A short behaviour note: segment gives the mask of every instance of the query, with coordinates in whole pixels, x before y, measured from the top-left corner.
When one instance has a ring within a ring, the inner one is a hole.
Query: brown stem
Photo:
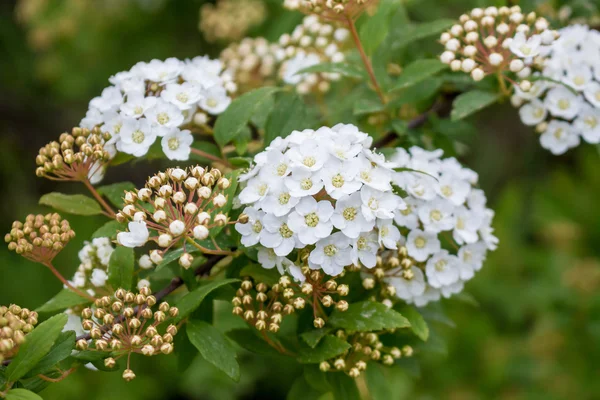
[[[115,213],[105,200],[100,195],[97,191],[89,181],[89,179],[86,179],[82,181],[94,197],[102,206],[105,210],[108,217],[115,219],[116,217]]]
[[[196,154],[200,156],[216,162],[224,163],[227,166],[231,166],[231,165],[227,160],[210,154],[201,150],[195,148],[191,148],[191,152]]]
[[[370,60],[366,54],[355,25],[354,20],[350,15],[346,15],[346,21],[351,33],[356,46],[359,52],[364,65],[370,78],[372,84],[380,99],[383,104],[387,104],[387,100],[381,88],[378,83]]]
[[[48,382],[57,383],[63,380],[76,370],[76,366],[66,371],[63,371],[61,376],[57,378],[51,378],[46,376],[42,374],[39,374],[38,377],[43,380]]]
[[[51,262],[47,262],[43,264],[49,268],[52,273],[66,286],[71,290],[80,296],[89,300],[93,302],[93,301],[97,300],[95,298],[73,286],[67,281],[57,269],[53,266]]]

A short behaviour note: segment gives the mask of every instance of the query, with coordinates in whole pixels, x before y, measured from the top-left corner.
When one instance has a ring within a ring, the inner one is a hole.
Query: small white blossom
[[[149,236],[149,232],[146,223],[142,221],[138,222],[133,221],[128,223],[128,232],[121,232],[117,234],[117,242],[122,245],[130,248],[143,246],[148,240]]]

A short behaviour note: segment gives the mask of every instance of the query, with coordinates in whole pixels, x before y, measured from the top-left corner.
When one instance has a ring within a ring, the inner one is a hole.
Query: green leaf
[[[42,400],[44,399],[35,393],[25,389],[19,388],[15,388],[17,389],[10,389],[6,395],[6,400]]]
[[[233,380],[238,381],[240,377],[239,365],[236,359],[236,354],[235,350],[225,335],[213,326],[203,321],[190,321],[186,328],[189,340],[199,351],[202,356],[209,362],[225,373]]]
[[[342,372],[329,373],[328,380],[332,388],[335,400],[360,400],[361,398],[359,391],[356,384],[355,380]]]
[[[389,31],[389,26],[393,15],[401,5],[400,0],[382,0],[379,5],[375,14],[366,20],[362,25],[360,29],[360,40],[367,55],[372,55],[374,52],[385,39]]]
[[[262,87],[244,94],[231,103],[225,112],[220,115],[216,122],[214,130],[214,137],[217,143],[222,147],[229,143],[240,135],[243,129],[248,123],[262,101],[271,96],[281,89],[274,87]]]
[[[257,336],[253,330],[249,329],[234,329],[226,333],[228,334],[226,335],[244,349],[250,352],[265,356],[276,356],[281,354],[268,344],[261,338]]]
[[[227,160],[230,162],[231,166],[232,165],[239,168],[246,168],[250,167],[253,161],[253,158],[249,157],[232,157]]]
[[[126,225],[119,222],[115,220],[111,220],[103,225],[93,233],[91,237],[92,239],[96,238],[105,237],[112,238],[110,239],[116,238],[117,233],[121,231],[125,231],[127,227]]]
[[[276,284],[279,280],[280,276],[275,269],[267,269],[258,264],[253,263],[243,268],[242,268],[239,274],[240,277],[248,276],[253,278],[257,282],[261,282],[265,283],[270,286]]]
[[[408,305],[403,307],[399,310],[402,315],[410,322],[412,331],[423,341],[427,341],[429,334],[429,328],[427,324],[421,314],[413,307]]]
[[[392,128],[396,135],[400,137],[406,135],[408,132],[408,125],[406,121],[396,119],[392,121],[391,122]]]
[[[225,279],[223,280],[212,281],[190,292],[181,298],[176,304],[179,310],[178,316],[176,319],[176,323],[184,319],[197,308],[198,308],[207,295],[213,291],[225,285],[241,281],[238,279]]]
[[[380,112],[385,110],[385,106],[378,97],[371,98],[365,97],[367,98],[361,98],[356,101],[353,108],[353,115],[361,115],[375,113]]]
[[[287,395],[286,400],[299,400],[314,399],[318,399],[322,392],[317,390],[311,386],[309,384],[305,377],[306,376],[299,376],[294,382],[290,390]]]
[[[168,252],[161,262],[155,269],[155,273],[156,272],[176,261],[180,258],[183,253],[183,247],[175,250]],[[214,238],[216,242],[222,250],[223,249],[230,248],[233,244],[229,235],[222,234]],[[195,242],[210,250],[217,250],[212,240],[211,239],[207,239],[202,241],[197,241]],[[187,245],[186,252],[192,254],[199,253],[200,251],[198,248]]]
[[[134,264],[134,249],[121,246],[118,246],[112,253],[109,260],[108,271],[108,281],[114,289],[121,288],[128,290],[130,290],[133,282]]]
[[[354,66],[344,63],[321,63],[302,69],[295,74],[312,73],[336,73],[344,76],[356,78],[364,78],[365,74],[361,70]]]
[[[442,63],[436,59],[422,59],[414,62],[405,67],[399,78],[391,89],[392,91],[406,88],[421,82],[447,68],[447,65]]]
[[[28,372],[41,360],[46,356],[59,336],[68,319],[67,314],[59,314],[43,322],[30,333],[27,335],[27,339],[20,349],[18,353],[6,370],[6,377],[9,382],[14,382],[18,380]]]
[[[71,357],[84,363],[92,362],[93,363],[102,360],[107,357],[110,353],[91,350],[85,350],[87,351],[82,351],[72,355]]]
[[[52,368],[65,359],[70,356],[75,344],[76,335],[74,331],[67,331],[61,333],[49,353],[28,372],[25,377],[32,377],[44,373]]]
[[[131,191],[135,189],[135,185],[130,182],[122,182],[109,185],[105,185],[97,188],[98,193],[104,196],[115,206],[121,209],[124,205],[123,199],[125,191]]]
[[[331,386],[327,380],[328,373],[321,371],[318,365],[314,364],[308,364],[304,366],[304,376],[308,384],[313,388],[321,392],[328,392],[331,390]]]
[[[70,214],[88,216],[101,214],[102,210],[99,204],[93,199],[87,196],[79,194],[69,195],[56,192],[52,192],[44,195],[39,199],[39,204],[52,207],[59,211],[62,211]]]
[[[280,92],[275,97],[275,105],[267,120],[265,128],[265,137],[264,142],[268,144],[277,137],[286,138],[291,132],[299,127],[306,128],[310,128],[307,123],[308,115],[308,110],[302,98],[295,92]]]
[[[393,48],[396,49],[418,40],[439,34],[452,26],[456,21],[449,19],[442,19],[414,25],[405,30],[401,36],[393,43]]]
[[[378,302],[366,301],[350,304],[348,311],[343,312],[336,310],[330,316],[328,323],[333,327],[345,329],[351,332],[365,332],[410,327],[410,322],[399,313]]]
[[[333,335],[326,335],[319,343],[316,347],[312,348],[308,346],[304,346],[300,349],[300,353],[297,359],[300,363],[311,364],[319,363],[334,357],[343,353],[351,347],[349,343]]]
[[[454,100],[453,107],[451,114],[451,119],[455,121],[462,119],[498,101],[501,96],[497,93],[478,90],[473,90],[460,95]]]
[[[89,303],[90,303],[90,300],[80,296],[69,289],[63,289],[56,295],[51,299],[37,309],[36,311],[41,313],[48,312],[55,312],[62,311],[68,308]]]
[[[378,363],[372,362],[368,366],[364,372],[364,375],[369,394],[372,400],[386,400],[394,398],[394,394],[385,374],[387,372],[385,367]]]
[[[332,330],[328,328],[321,328],[302,333],[300,336],[311,348],[315,348],[322,338],[328,334]]]

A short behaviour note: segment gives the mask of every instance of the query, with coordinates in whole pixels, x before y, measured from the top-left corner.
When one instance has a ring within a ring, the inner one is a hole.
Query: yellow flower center
[[[554,133],[554,137],[557,139],[561,139],[562,138],[564,134],[564,130],[561,128],[557,129],[556,129]]]
[[[168,146],[170,150],[177,150],[179,147],[179,139],[175,138],[170,138],[168,141]]]
[[[592,116],[586,116],[584,119],[585,124],[589,126],[589,128],[594,129],[598,124],[598,119]]]
[[[175,96],[177,100],[183,103],[187,103],[189,99],[189,98],[188,94],[184,92],[180,92]]]
[[[287,164],[283,163],[279,164],[276,170],[278,176],[284,176],[287,171]]]
[[[335,256],[338,250],[336,246],[332,244],[331,244],[324,247],[324,254],[330,257]]]
[[[424,237],[420,236],[416,238],[414,242],[416,248],[421,249],[425,247],[427,243],[427,241]]]
[[[308,167],[312,167],[316,164],[316,160],[314,157],[310,156],[303,158],[303,164]]]
[[[333,186],[337,188],[339,188],[343,186],[345,182],[344,178],[340,175],[342,174],[338,174],[334,176],[333,176],[331,181]]]
[[[406,209],[402,210],[400,210],[400,213],[405,216],[408,216],[412,211],[412,207],[409,205],[407,205]]]
[[[317,214],[313,212],[314,213],[307,214],[305,217],[305,222],[308,227],[313,227],[313,228],[317,226],[319,222],[319,218]]]
[[[159,113],[157,116],[157,121],[159,124],[164,125],[169,122],[170,119],[168,114],[163,112],[164,113]]]
[[[558,107],[562,110],[567,110],[570,106],[570,101],[566,99],[560,99],[558,102]]]
[[[300,185],[303,190],[308,190],[312,188],[313,184],[312,180],[309,178],[303,178]]]
[[[357,246],[360,251],[368,249],[368,245],[367,241],[364,237],[360,237],[357,242]]]
[[[356,208],[354,207],[349,207],[345,208],[342,214],[345,220],[349,221],[353,221],[355,219],[357,212]]]
[[[268,189],[268,185],[264,184],[263,184],[258,187],[258,193],[260,196],[264,196],[266,193]]]
[[[253,231],[256,233],[260,233],[262,230],[262,225],[260,221],[256,221],[253,225]]]
[[[140,106],[136,106],[134,109],[134,113],[137,115],[141,115],[143,112],[144,111],[142,107]]]
[[[139,144],[143,142],[145,138],[145,136],[143,132],[139,130],[135,130],[132,135],[132,139],[135,143]]]
[[[435,221],[439,221],[438,222],[442,219],[442,213],[438,210],[434,210],[430,212],[430,218]]]
[[[447,262],[444,260],[440,260],[435,263],[435,269],[439,272],[440,272],[444,271],[447,265]]]
[[[206,103],[209,107],[216,107],[218,104],[217,100],[213,98],[209,98]]]
[[[448,197],[452,196],[453,192],[453,191],[451,187],[452,186],[446,185],[441,188],[441,190],[442,194],[446,197]]]
[[[581,86],[585,84],[585,78],[581,76],[576,76],[573,81],[577,86]]]
[[[293,236],[293,232],[291,231],[286,223],[282,224],[279,230],[280,234],[283,238],[289,238]]]
[[[284,205],[288,203],[290,199],[290,194],[288,193],[280,193],[278,200],[280,205]]]

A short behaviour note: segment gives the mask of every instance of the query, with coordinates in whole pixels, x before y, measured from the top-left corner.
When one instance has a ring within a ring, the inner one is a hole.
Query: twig
[[[102,206],[105,210],[105,214],[109,217],[113,219],[116,218],[115,213],[113,210],[97,191],[92,185],[88,179],[83,180],[83,182],[88,189],[95,198]]]
[[[349,15],[346,15],[346,22],[349,28],[352,35],[353,40],[358,50],[364,65],[370,78],[372,84],[380,99],[383,104],[387,104],[387,100],[381,88],[378,83],[373,69],[372,64],[365,51],[356,28],[353,17]]]

